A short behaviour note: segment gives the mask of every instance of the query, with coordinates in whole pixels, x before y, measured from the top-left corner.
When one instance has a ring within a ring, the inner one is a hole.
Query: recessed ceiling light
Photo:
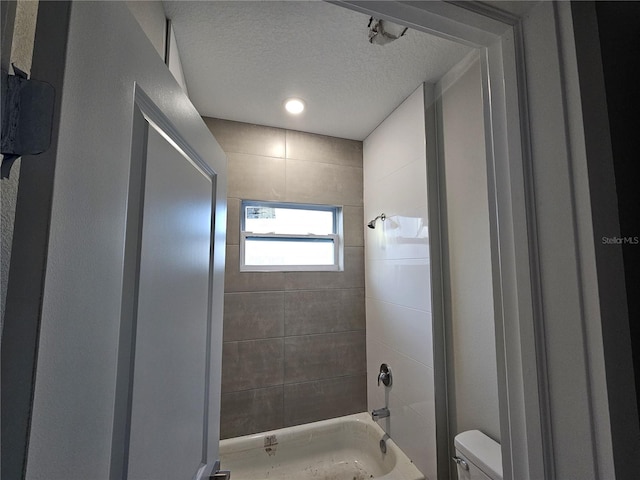
[[[286,110],[290,113],[295,115],[299,114],[303,111],[305,107],[305,103],[301,99],[295,98],[290,98],[284,101],[284,105]]]

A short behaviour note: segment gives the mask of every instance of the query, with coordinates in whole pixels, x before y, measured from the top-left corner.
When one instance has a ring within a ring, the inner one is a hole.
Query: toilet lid
[[[456,450],[461,453],[493,480],[502,480],[503,476],[501,448],[499,444],[478,430],[470,430],[457,435],[454,441]]]

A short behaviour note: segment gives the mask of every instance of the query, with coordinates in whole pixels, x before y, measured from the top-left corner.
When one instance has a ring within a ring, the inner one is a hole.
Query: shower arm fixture
[[[383,221],[387,220],[386,219],[386,215],[383,213],[382,213],[376,217],[366,225],[371,229],[375,229],[376,222],[379,218],[380,219]]]

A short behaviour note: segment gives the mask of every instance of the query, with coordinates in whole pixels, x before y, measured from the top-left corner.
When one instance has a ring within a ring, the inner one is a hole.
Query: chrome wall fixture
[[[375,229],[376,222],[379,218],[380,219],[385,222],[386,216],[384,213],[382,213],[369,222],[367,226],[372,229]]]
[[[370,44],[385,45],[405,35],[408,29],[407,27],[388,21],[371,17],[368,25],[369,31],[368,35]]]
[[[382,381],[383,386],[389,387],[392,383],[392,376],[391,371],[387,363],[382,363],[380,366],[380,370],[378,374],[377,383],[379,387]]]

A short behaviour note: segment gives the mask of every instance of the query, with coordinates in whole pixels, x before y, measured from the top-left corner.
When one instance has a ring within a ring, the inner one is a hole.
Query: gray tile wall
[[[364,286],[364,240],[362,142],[210,118],[204,119],[228,157],[228,222],[225,285],[221,429],[221,438],[227,438],[345,415],[366,410],[366,377]],[[329,204],[343,206],[345,271],[341,272],[271,272],[265,273],[239,272],[239,220],[241,199]]]

